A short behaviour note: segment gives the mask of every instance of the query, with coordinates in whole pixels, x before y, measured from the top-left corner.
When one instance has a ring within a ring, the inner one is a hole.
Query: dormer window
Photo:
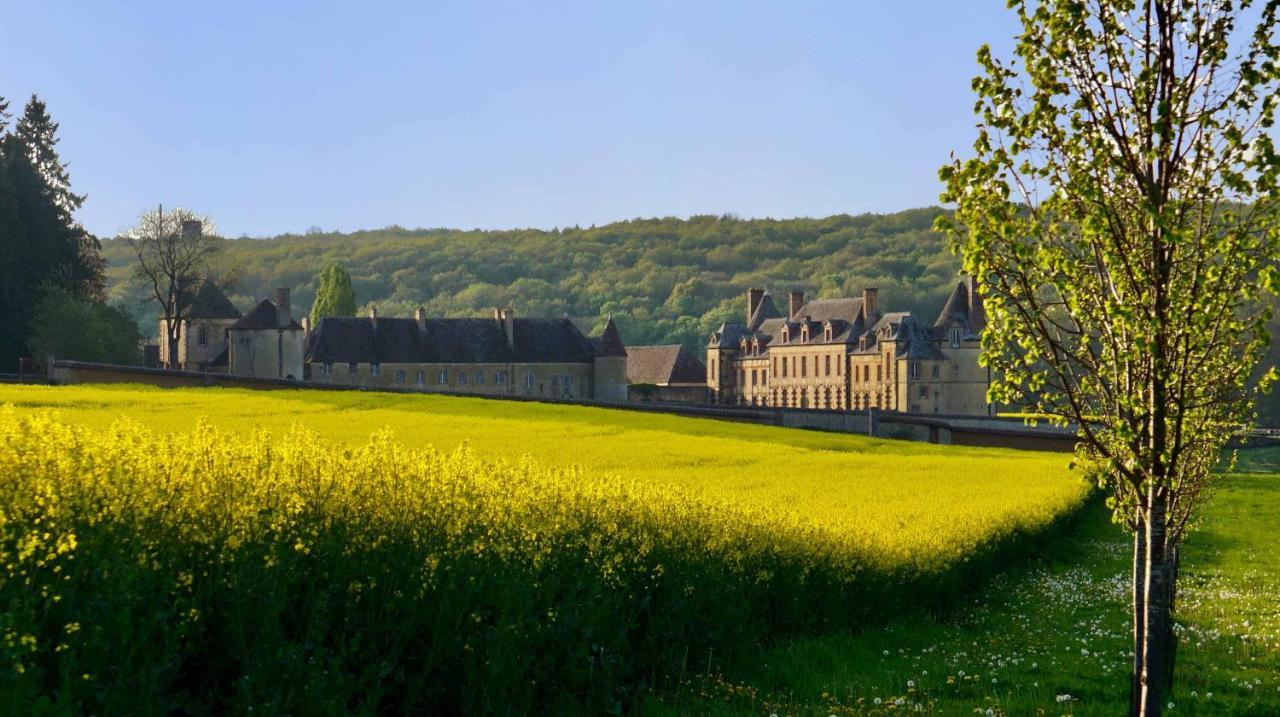
[[[806,342],[810,341],[810,334],[808,324],[804,324],[801,329],[801,341]]]
[[[789,327],[784,327],[782,333],[782,340],[785,344],[790,342],[790,334]]]
[[[950,344],[952,348],[959,348],[961,342],[962,330],[959,326],[953,326],[950,330]]]
[[[833,327],[829,322],[824,325],[824,341],[832,342],[833,336]]]

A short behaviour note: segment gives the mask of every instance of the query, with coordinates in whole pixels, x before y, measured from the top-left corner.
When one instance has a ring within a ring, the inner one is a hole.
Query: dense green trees
[[[40,359],[50,355],[84,361],[134,365],[142,363],[141,336],[137,326],[127,311],[59,289],[45,293],[36,306],[30,325],[31,336],[28,342],[29,354]]]
[[[19,357],[26,355],[36,306],[44,294],[50,291],[61,291],[86,300],[98,300],[103,292],[103,268],[97,240],[75,221],[73,214],[85,198],[70,191],[69,176],[56,151],[58,125],[50,118],[43,102],[33,95],[13,131],[9,131],[8,105],[0,98],[0,372],[16,371]]]
[[[850,294],[872,285],[880,287],[883,306],[918,311],[932,317],[940,308],[960,266],[930,224],[942,210],[933,207],[888,215],[834,216],[822,219],[752,220],[710,216],[640,219],[583,229],[484,231],[390,228],[346,234],[310,232],[264,240],[227,241],[222,259],[240,267],[236,301],[243,306],[270,294],[275,285],[293,287],[295,305],[311,305],[321,282],[317,271],[336,262],[346,268],[361,306],[376,304],[382,316],[409,316],[419,304],[432,315],[461,316],[482,314],[498,304],[511,304],[519,315],[572,316],[587,330],[599,330],[612,313],[626,341],[634,343],[678,342],[701,349],[712,330],[727,319],[740,319],[745,311],[743,295],[749,286],[763,286],[777,293],[800,287],[812,295]],[[144,330],[153,331],[156,309],[129,275],[134,258],[125,243],[107,239],[104,243],[113,298],[128,300]]]
[[[335,263],[328,266],[319,276],[319,287],[310,314],[310,320],[314,324],[326,317],[350,317],[355,315],[357,308],[356,299],[350,276],[341,265]]]

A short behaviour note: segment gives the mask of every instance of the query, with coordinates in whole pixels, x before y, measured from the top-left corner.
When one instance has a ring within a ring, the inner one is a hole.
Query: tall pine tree
[[[47,291],[55,289],[90,299],[101,298],[103,283],[102,261],[96,239],[76,223],[71,213],[84,199],[70,191],[69,177],[55,150],[57,124],[50,119],[43,103],[34,97],[14,131],[0,135],[0,372],[14,371],[27,346],[36,305]],[[7,111],[0,121],[0,130],[7,128]],[[0,102],[0,112],[8,105]]]
[[[56,150],[59,140],[57,136],[59,124],[53,121],[47,110],[47,106],[37,95],[33,94],[15,128],[15,133],[26,149],[29,159],[54,196],[56,205],[70,218],[82,205],[86,196],[76,194],[70,190],[70,179],[67,167],[61,160]]]

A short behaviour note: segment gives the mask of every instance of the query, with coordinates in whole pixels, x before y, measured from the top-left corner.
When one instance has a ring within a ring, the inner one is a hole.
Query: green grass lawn
[[[1053,542],[1032,564],[1000,576],[953,614],[899,620],[863,633],[795,641],[749,656],[731,656],[715,678],[693,680],[648,702],[644,715],[823,715],[916,713],[951,715],[1121,715],[1126,711],[1129,641],[1126,607],[1129,593],[1129,545],[1102,506],[1087,510],[1075,529]],[[1185,547],[1177,619],[1181,636],[1171,714],[1279,715],[1280,707],[1280,475],[1232,475],[1224,480]]]

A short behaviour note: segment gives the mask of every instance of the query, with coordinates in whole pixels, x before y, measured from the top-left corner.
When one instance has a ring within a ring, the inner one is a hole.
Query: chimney
[[[788,318],[793,321],[797,319],[797,315],[804,304],[804,291],[793,290],[789,292],[789,305]]]
[[[276,311],[277,325],[281,328],[288,328],[292,323],[290,296],[290,288],[277,288],[276,293]]]
[[[369,311],[369,317],[372,323],[375,330],[377,326],[377,318],[378,318],[376,306],[370,304]]]
[[[749,288],[747,292],[748,303],[747,312],[747,319],[746,323],[749,325],[761,302],[764,294],[764,290],[759,288]]]
[[[969,304],[968,309],[968,315],[971,327],[975,331],[981,331],[985,326],[985,311],[980,293],[980,289],[974,276],[965,274],[963,278]]]
[[[189,220],[182,220],[181,229],[182,239],[187,241],[201,238],[202,234],[202,222],[198,220]]]
[[[415,311],[414,315],[415,321],[418,327],[419,331],[425,331],[426,327],[426,312],[424,307],[418,307]]]
[[[309,317],[303,316],[300,321],[303,331],[304,344],[308,340],[311,332],[310,327]]]
[[[508,307],[499,311],[499,313],[509,349],[514,347],[514,312],[512,308]]]
[[[862,293],[863,313],[865,321],[870,324],[878,311],[877,299],[878,293],[878,289],[874,287],[864,288]]]

